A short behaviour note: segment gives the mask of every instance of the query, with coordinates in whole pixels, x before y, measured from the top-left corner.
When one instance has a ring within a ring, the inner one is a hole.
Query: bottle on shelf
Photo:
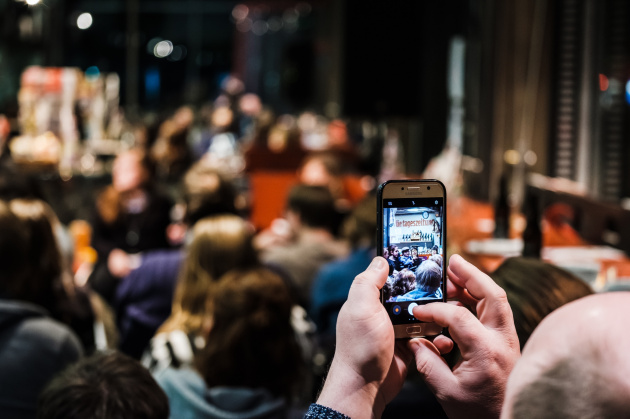
[[[533,194],[527,193],[525,201],[526,227],[523,233],[523,257],[540,258],[542,245],[542,232],[540,227],[539,206],[539,202],[538,197]]]
[[[510,209],[508,201],[507,182],[507,178],[504,172],[500,178],[499,187],[499,193],[495,208],[495,225],[494,238],[509,238],[509,231]]]

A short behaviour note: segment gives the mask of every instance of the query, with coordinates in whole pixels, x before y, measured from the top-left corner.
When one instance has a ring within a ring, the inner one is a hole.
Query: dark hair
[[[497,284],[504,289],[513,313],[517,334],[522,348],[537,325],[550,313],[561,306],[572,301],[593,293],[592,289],[582,280],[574,275],[558,267],[533,259],[516,257],[505,260],[490,276]]]
[[[237,215],[237,210],[235,206],[236,192],[233,184],[215,169],[202,161],[200,161],[191,167],[185,175],[183,180],[184,192],[184,202],[186,206],[186,212],[184,220],[188,225],[193,225],[199,220],[209,216],[223,214],[233,214]]]
[[[209,313],[211,314],[212,324],[206,346],[198,355],[196,362],[197,368],[209,387],[222,386],[232,386],[256,388],[260,387],[268,389],[275,396],[290,396],[294,390],[294,386],[300,376],[301,355],[290,321],[291,312],[293,304],[287,285],[279,276],[268,269],[260,267],[247,270],[232,270],[222,277],[209,298]]]
[[[401,295],[405,294],[410,291],[414,290],[416,287],[416,279],[414,273],[410,270],[404,267],[398,274],[394,282],[392,287],[392,291],[393,295]]]
[[[431,250],[435,250],[437,253],[439,250],[439,249],[438,245],[434,245],[431,249]]]
[[[393,295],[392,286],[390,282],[388,281],[386,281],[382,289],[383,297],[383,301],[387,302]]]
[[[35,303],[53,312],[58,301],[68,299],[62,284],[62,258],[53,229],[51,217],[56,217],[49,206],[42,201],[34,199],[14,199],[9,204],[11,211],[22,221],[24,230],[28,238],[27,262],[25,268],[26,276],[22,285],[16,289],[16,294],[12,297]]]
[[[101,419],[120,418],[149,419],[169,418],[168,399],[151,375],[139,362],[118,352],[105,353],[98,354],[81,360],[65,370],[52,380],[39,396],[37,414],[37,419],[85,419],[90,418]]]
[[[23,222],[12,213],[9,207],[4,201],[0,201],[0,296],[6,296],[14,299],[16,295],[25,292],[24,287],[24,278],[26,274],[28,250],[28,236]]]
[[[438,264],[431,260],[424,260],[416,270],[416,289],[421,289],[430,292],[435,292],[440,287],[442,278],[442,270]]]
[[[337,219],[337,214],[335,209],[333,197],[329,189],[323,186],[314,186],[301,184],[293,187],[290,192],[288,198],[288,209],[298,214],[302,223],[307,226],[317,228],[324,228],[333,233]]]

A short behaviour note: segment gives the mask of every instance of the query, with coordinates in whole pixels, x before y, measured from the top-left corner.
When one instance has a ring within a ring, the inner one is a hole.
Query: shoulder
[[[170,332],[159,333],[152,338],[148,350],[142,358],[142,364],[154,373],[164,370],[170,367],[179,367],[192,365],[194,359],[194,355],[197,349],[196,344],[183,330],[175,330]]]

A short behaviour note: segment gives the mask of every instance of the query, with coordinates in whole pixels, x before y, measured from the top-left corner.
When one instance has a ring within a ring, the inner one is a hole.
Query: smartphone
[[[408,338],[434,336],[443,332],[442,327],[434,323],[419,322],[412,314],[412,307],[438,301],[446,301],[446,275],[445,271],[446,255],[446,190],[442,182],[435,180],[391,180],[379,185],[377,196],[378,217],[377,254],[386,258],[389,265],[389,274],[387,282],[381,291],[381,300],[392,322],[396,338]]]

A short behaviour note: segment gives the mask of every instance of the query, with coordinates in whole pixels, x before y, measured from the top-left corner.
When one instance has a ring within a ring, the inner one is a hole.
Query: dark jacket
[[[48,317],[44,309],[30,303],[0,299],[0,418],[35,418],[37,396],[52,377],[69,365],[79,359],[83,352],[79,339],[68,327]]]
[[[169,250],[157,250],[144,253],[141,258],[141,265],[122,280],[117,288],[114,304],[118,328],[120,333],[120,350],[138,360],[161,324],[170,316],[175,287],[180,269],[184,259],[184,254],[182,250],[171,249]]]

